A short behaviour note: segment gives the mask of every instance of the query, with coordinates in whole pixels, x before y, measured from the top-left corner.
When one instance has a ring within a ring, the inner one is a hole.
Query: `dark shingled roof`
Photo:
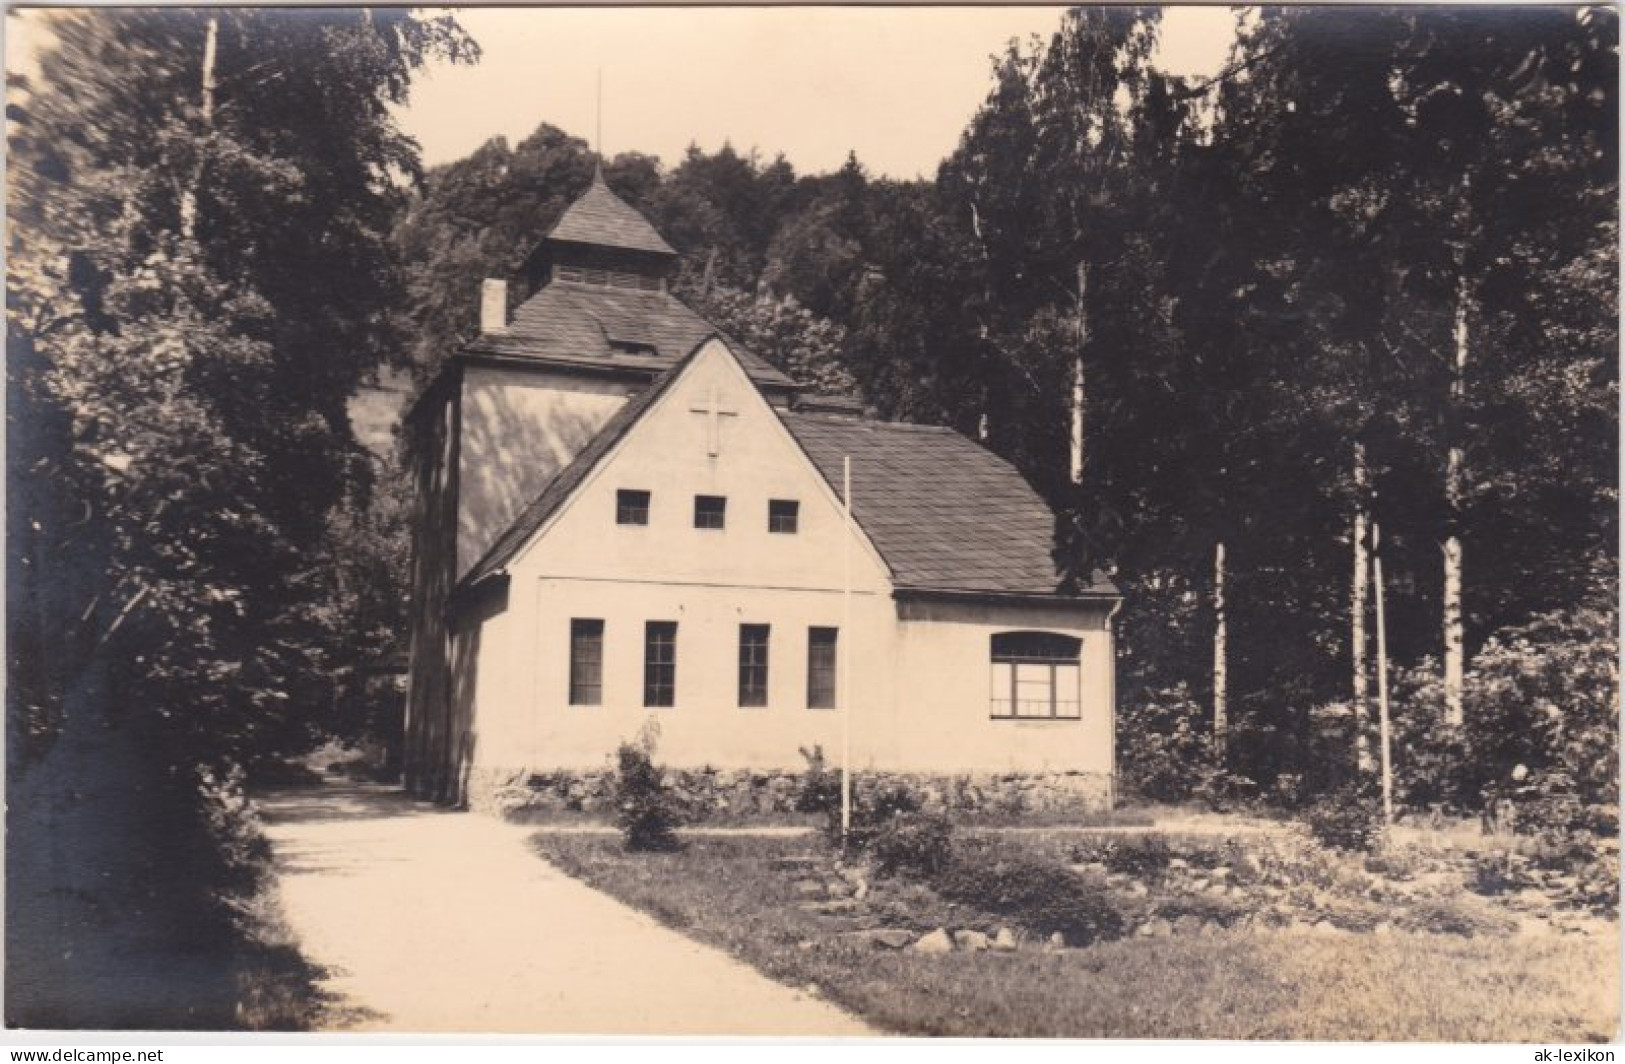
[[[572,461],[559,471],[536,498],[522,510],[514,521],[461,580],[460,586],[469,587],[502,570],[525,544],[558,509],[598,463],[667,388],[701,345],[702,341],[644,390],[617,410]]]
[[[853,467],[853,517],[884,558],[899,589],[1055,596],[1059,581],[1051,555],[1054,516],[1015,468],[985,448],[950,429],[780,410],[775,412],[834,491],[841,494],[843,457],[851,456]],[[561,470],[460,583],[465,588],[501,571],[670,385],[707,338],[703,338],[646,390],[623,405],[571,463]],[[1115,595],[1116,589],[1098,573],[1084,593]]]
[[[589,189],[568,208],[547,236],[549,240],[595,245],[668,255],[677,254],[643,216],[611,191],[598,170]]]
[[[483,334],[468,347],[468,351],[595,367],[618,366],[653,373],[663,372],[718,330],[678,300],[664,293],[555,280],[542,288],[518,308],[506,331]],[[748,375],[760,384],[793,388],[793,380],[755,355],[730,341]]]
[[[1059,581],[1051,555],[1055,517],[1015,468],[982,446],[947,428],[811,414],[781,413],[781,419],[834,490],[841,495],[844,456],[852,459],[853,515],[892,570],[898,587],[1034,594],[1055,594]]]

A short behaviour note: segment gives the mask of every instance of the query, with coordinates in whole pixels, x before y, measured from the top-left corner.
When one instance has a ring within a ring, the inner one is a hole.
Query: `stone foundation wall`
[[[860,804],[882,787],[902,786],[914,794],[925,810],[958,814],[971,813],[1060,815],[1106,811],[1111,805],[1110,778],[1104,773],[1068,773],[941,775],[868,771],[853,775],[854,795]],[[525,811],[566,812],[605,815],[612,813],[615,771],[608,769],[544,772],[476,770],[468,781],[469,808],[502,816]],[[697,822],[795,812],[806,772],[699,769],[666,769],[664,779]]]

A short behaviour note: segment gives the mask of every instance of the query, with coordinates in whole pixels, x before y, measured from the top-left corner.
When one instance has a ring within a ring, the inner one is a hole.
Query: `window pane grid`
[[[767,706],[769,645],[769,625],[745,624],[740,626],[739,669],[739,706],[744,707],[763,707]]]
[[[990,716],[999,719],[1081,719],[1080,666],[1081,640],[1051,633],[1032,632],[1028,633],[1004,633],[993,637],[992,687],[990,701]]]
[[[675,656],[677,623],[652,621],[646,624],[644,694],[644,705],[650,707],[669,707],[674,705],[675,685]]]
[[[769,533],[792,534],[798,532],[799,502],[795,500],[774,500],[769,501]]]
[[[602,698],[603,621],[594,619],[571,619],[569,690],[569,704],[574,705],[601,705]]]
[[[694,527],[702,529],[721,529],[725,528],[726,498],[722,497],[700,495],[695,497],[694,516]]]
[[[622,489],[617,492],[617,504],[616,519],[618,524],[629,525],[648,525],[650,495],[648,491]]]
[[[808,660],[808,708],[822,709],[834,708],[836,704],[837,629],[814,627],[809,629]]]

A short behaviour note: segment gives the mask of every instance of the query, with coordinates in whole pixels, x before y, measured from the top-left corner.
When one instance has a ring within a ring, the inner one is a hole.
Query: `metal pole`
[[[851,629],[851,544],[853,535],[851,493],[851,460],[849,456],[843,458],[843,513],[844,521],[843,552],[843,617],[837,645],[841,674],[841,829],[843,848],[849,835],[851,819],[850,739],[852,706],[851,671],[852,634]]]
[[[1373,521],[1371,530],[1374,595],[1376,608],[1377,670],[1381,752],[1382,799],[1385,828],[1391,828],[1393,824],[1390,720],[1387,677],[1386,634],[1379,524]]]

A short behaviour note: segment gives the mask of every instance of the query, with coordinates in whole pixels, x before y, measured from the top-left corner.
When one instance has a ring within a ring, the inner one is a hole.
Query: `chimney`
[[[507,328],[507,281],[487,278],[482,282],[480,310],[480,332],[484,334],[505,332]]]

